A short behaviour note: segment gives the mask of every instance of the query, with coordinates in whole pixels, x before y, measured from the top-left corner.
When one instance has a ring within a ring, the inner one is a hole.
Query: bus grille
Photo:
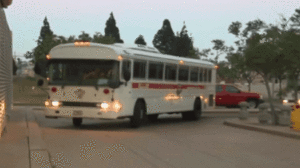
[[[97,107],[97,103],[83,102],[62,102],[62,106],[74,106],[89,107]]]

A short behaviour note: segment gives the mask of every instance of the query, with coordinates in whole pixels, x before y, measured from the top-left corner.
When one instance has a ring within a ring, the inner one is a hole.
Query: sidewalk
[[[33,113],[32,107],[14,106],[13,110],[9,116],[8,121],[6,126],[6,130],[0,140],[0,157],[1,155],[0,164],[0,168],[41,168],[39,167],[47,168],[51,168],[48,152],[47,152],[45,143],[43,142],[42,137],[41,131],[38,125],[35,121],[35,117]]]
[[[291,138],[298,139],[300,140],[300,131],[297,131],[292,129],[288,126],[281,126],[267,125],[263,125],[259,123],[258,118],[249,118],[246,120],[241,120],[237,118],[233,119],[228,119],[224,121],[224,125],[226,125],[239,128],[255,131],[262,132],[266,133],[280,136],[285,137]]]

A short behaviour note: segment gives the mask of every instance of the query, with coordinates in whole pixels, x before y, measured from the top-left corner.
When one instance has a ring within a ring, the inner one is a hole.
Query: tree
[[[186,25],[184,24],[182,29],[180,33],[177,32],[177,36],[175,36],[174,44],[173,48],[173,52],[172,55],[184,57],[189,57],[190,53],[190,50],[193,50],[193,44],[192,40],[188,35],[188,33],[186,29]]]
[[[58,36],[58,40],[60,44],[67,43],[68,42],[66,38],[63,36]]]
[[[13,75],[16,75],[16,72],[18,68],[17,68],[14,58],[13,61]]]
[[[193,47],[193,49],[189,50],[189,58],[196,59],[200,59],[200,53],[199,48],[197,48]]]
[[[213,55],[213,52],[212,54],[211,49],[201,49],[203,50],[199,52],[200,59],[208,59],[209,55]],[[206,58],[203,58],[204,57]]]
[[[51,29],[50,30],[50,25],[47,19],[47,18],[46,16],[43,22],[43,25],[41,29],[39,38],[37,42],[38,42],[38,45],[40,45],[44,39],[45,39],[47,34],[52,35],[53,35],[53,33]]]
[[[173,48],[175,40],[175,36],[173,31],[171,27],[170,21],[167,19],[166,18],[163,22],[162,28],[156,33],[152,42],[154,47],[158,49],[161,53],[166,54],[173,54]]]
[[[254,71],[250,71],[252,70],[248,68],[245,63],[245,58],[242,53],[237,52],[235,53],[229,54],[227,57],[229,63],[230,63],[232,71],[234,71],[236,76],[246,80],[248,84],[248,90],[250,93],[251,89],[251,84],[255,78],[258,74]]]
[[[94,35],[93,39],[92,41],[97,43],[106,44],[114,44],[115,42],[115,38],[111,36],[107,36],[107,37],[102,35],[100,32],[96,32]]]
[[[140,37],[137,37],[134,43],[136,44],[140,44],[145,45],[147,44],[145,41],[143,36],[141,35],[138,36]]]
[[[252,21],[251,21],[246,24],[248,26],[242,31],[241,32],[242,25],[240,22],[236,21],[237,22],[232,22],[228,29],[228,32],[236,36],[238,39],[235,43],[237,47],[237,51],[236,52],[232,54],[228,54],[226,58],[228,60],[232,67],[232,69],[235,69],[240,77],[242,77],[242,79],[246,80],[248,84],[248,89],[250,92],[251,88],[251,84],[255,78],[255,77],[259,74],[246,66],[245,59],[244,50],[245,50],[247,46],[247,42],[250,42],[250,38],[256,36],[254,35],[258,35],[258,32],[262,29],[267,27],[265,23],[259,19],[256,20]],[[251,43],[257,43],[260,41],[260,37],[255,40],[251,40]],[[250,36],[249,32],[251,32]]]
[[[205,57],[204,61],[205,60],[207,60],[215,64],[218,64],[219,56],[223,54],[231,53],[234,49],[233,47],[228,47],[226,46],[224,41],[222,40],[216,39],[211,41],[214,45],[212,49],[204,49],[200,52],[200,56]],[[209,58],[209,55],[216,55],[214,59]]]
[[[222,61],[218,63],[218,67],[217,72],[218,82],[223,81],[225,81],[227,83],[234,83],[237,78],[238,80],[238,77],[236,71],[233,69],[228,67],[229,62],[223,61]]]
[[[257,34],[253,34],[251,38],[247,41],[248,45],[246,49],[244,50],[245,58],[245,65],[250,69],[260,74],[264,79],[268,94],[274,123],[272,124],[278,125],[278,117],[274,110],[273,101],[271,95],[269,84],[269,78],[273,71],[276,64],[276,59],[279,57],[280,53],[278,47],[275,43],[260,43],[260,42],[264,37],[264,36]]]
[[[75,42],[76,38],[75,36],[70,36],[67,40],[68,44],[69,43]]]
[[[34,57],[34,56],[33,52],[31,52],[27,51],[25,55],[24,53],[24,57],[27,59],[33,59]]]
[[[78,36],[78,40],[87,41],[92,41],[92,39],[89,35],[89,34],[84,32],[84,31],[81,32],[83,33]]]
[[[105,32],[105,36],[107,37],[111,36],[111,37],[115,38],[116,43],[123,43],[125,42],[121,39],[120,38],[119,30],[117,26],[116,27],[116,22],[114,18],[112,11],[110,15],[110,16],[106,23]]]
[[[299,45],[300,39],[300,35],[295,33],[294,31],[288,31],[290,32],[285,32],[284,35],[281,45],[282,50],[281,51],[283,56],[284,62],[288,62],[285,64],[289,66],[288,67],[287,70],[290,76],[290,79],[293,79],[294,85],[294,92],[297,93],[298,91],[298,78],[300,74],[300,69],[298,63],[300,60],[300,43]],[[296,93],[295,96],[295,100],[298,100],[298,97]]]
[[[41,59],[43,60],[47,59],[45,57],[50,51],[53,47],[57,45],[57,41],[56,43],[53,39],[53,33],[52,35],[50,34],[46,34],[45,38],[40,45],[38,45],[34,50],[34,54],[36,62],[37,61]]]

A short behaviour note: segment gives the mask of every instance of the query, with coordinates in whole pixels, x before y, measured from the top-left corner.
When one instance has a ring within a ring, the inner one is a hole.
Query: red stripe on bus
[[[148,88],[153,89],[188,89],[186,88],[190,87],[196,88],[203,89],[206,87],[203,85],[183,85],[179,86],[181,85],[165,84],[157,84],[151,83],[153,84],[149,84]],[[133,83],[132,86],[132,88],[139,88],[139,83]],[[140,87],[144,87],[147,85],[144,83],[140,83]]]
[[[132,88],[138,88],[139,84],[137,83],[132,83]]]

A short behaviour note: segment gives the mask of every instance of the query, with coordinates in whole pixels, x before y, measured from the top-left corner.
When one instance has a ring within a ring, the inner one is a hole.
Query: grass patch
[[[26,79],[32,81],[37,81],[37,79],[33,77],[27,76]]]
[[[24,77],[14,76],[13,83],[13,101],[14,103],[29,104],[39,104],[43,105],[48,95],[46,92],[41,89],[37,87],[37,80],[36,78],[28,77]]]

